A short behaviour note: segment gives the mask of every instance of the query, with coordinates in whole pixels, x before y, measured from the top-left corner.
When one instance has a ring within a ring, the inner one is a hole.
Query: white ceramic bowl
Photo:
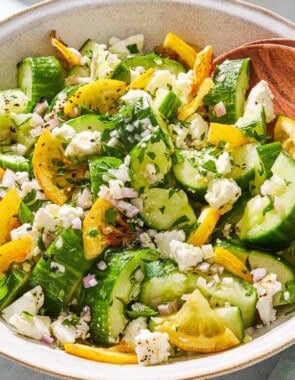
[[[49,41],[49,33],[53,28],[71,46],[79,47],[88,37],[106,43],[111,36],[125,37],[137,33],[145,33],[148,49],[160,43],[168,31],[176,32],[185,39],[201,46],[212,43],[216,55],[254,39],[278,37],[295,38],[295,25],[263,9],[233,0],[149,0],[130,0],[126,1],[114,0],[52,0],[33,7],[14,16],[0,24],[0,88],[15,86],[16,65],[23,57],[31,55],[35,56],[54,53]],[[180,359],[167,364],[154,367],[144,367],[133,365],[120,366],[93,362],[71,356],[65,353],[14,335],[4,324],[0,321],[0,353],[23,364],[57,376],[79,379],[130,380],[134,379],[149,380],[195,379],[219,375],[253,364],[291,345],[295,339],[295,319],[291,313],[286,316],[283,312],[271,327],[259,330],[256,338],[250,343],[218,354]]]

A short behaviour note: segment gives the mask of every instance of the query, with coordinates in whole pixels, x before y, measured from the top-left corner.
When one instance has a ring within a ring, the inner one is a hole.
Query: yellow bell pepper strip
[[[216,247],[214,250],[215,255],[214,256],[214,263],[220,266],[224,267],[225,270],[241,278],[245,281],[249,283],[253,283],[253,280],[251,275],[248,269],[245,264],[241,261],[233,254],[229,251],[222,247]]]
[[[191,69],[193,68],[197,53],[196,52],[194,48],[188,44],[177,35],[173,33],[169,32],[166,36],[163,44],[164,48],[169,48],[176,52],[181,62],[185,63],[186,66]]]
[[[35,147],[32,160],[34,174],[40,186],[49,200],[58,205],[63,205],[67,200],[70,192],[73,186],[74,181],[84,178],[85,171],[84,167],[75,165],[65,157],[64,150],[60,141],[47,130],[39,137]]]
[[[115,364],[137,364],[138,362],[136,354],[132,353],[128,353],[118,352],[113,350],[109,348],[96,347],[79,344],[65,343],[64,348],[66,352],[76,356],[91,360]]]
[[[144,89],[147,85],[151,79],[152,76],[154,72],[154,68],[150,68],[144,72],[136,79],[129,85],[129,89]]]
[[[209,128],[207,141],[214,145],[218,145],[219,142],[227,142],[227,148],[232,149],[237,148],[245,144],[249,143],[249,140],[243,133],[239,128],[234,125],[230,125],[217,123],[210,123],[210,128]]]
[[[3,176],[5,172],[6,171],[2,168],[0,168],[0,180],[2,180]]]
[[[135,353],[135,345],[131,345],[126,343],[123,341],[120,342],[120,343],[111,347],[109,347],[109,350],[112,351],[124,353]]]
[[[206,78],[210,76],[211,69],[213,60],[213,50],[212,46],[208,45],[197,54],[196,59],[193,66],[194,78],[192,86],[192,96],[196,95],[201,85]]]
[[[79,116],[80,112],[80,107],[84,106],[93,111],[98,112],[101,114],[112,113],[116,113],[116,104],[119,99],[124,93],[127,87],[127,83],[122,81],[111,79],[101,79],[94,82],[85,85],[77,89],[75,93],[68,99],[64,107],[64,112],[65,116],[69,118],[73,118]]]
[[[209,91],[212,87],[213,86],[213,82],[211,78],[206,78],[202,83],[197,93],[196,97],[191,100],[191,101],[180,108],[177,117],[180,120],[184,121],[197,111],[199,107],[203,106],[203,98],[207,95]]]
[[[15,262],[19,263],[23,262],[32,249],[32,238],[28,236],[29,237],[22,237],[16,240],[14,240],[0,246],[0,274],[7,269],[8,269],[11,264]]]
[[[83,221],[83,234],[84,252],[86,259],[90,260],[100,255],[107,247],[113,246],[120,246],[123,242],[128,241],[133,239],[133,234],[129,229],[128,223],[124,219],[118,210],[109,202],[102,198],[98,198]]]
[[[174,317],[155,327],[157,331],[168,333],[170,343],[185,351],[205,353],[211,353],[225,350],[239,344],[240,342],[231,330],[225,326],[213,309],[212,309],[204,296],[196,289]]]
[[[207,206],[202,209],[197,221],[197,225],[196,230],[192,231],[187,241],[187,243],[197,246],[201,246],[207,242],[210,236],[214,230],[217,223],[220,217],[220,212],[214,209],[210,206]]]
[[[17,214],[18,216],[19,207],[21,200],[16,189],[11,187],[6,194],[0,202],[0,246],[10,240],[10,231],[15,228],[18,223]]]
[[[81,65],[80,59],[78,55],[76,54],[70,49],[62,42],[59,40],[55,38],[51,38],[51,44],[57,49],[69,66],[70,67]]]
[[[277,141],[282,142],[283,148],[289,153],[291,157],[295,158],[295,120],[292,119],[285,116],[279,116],[275,125],[274,132],[274,140]]]

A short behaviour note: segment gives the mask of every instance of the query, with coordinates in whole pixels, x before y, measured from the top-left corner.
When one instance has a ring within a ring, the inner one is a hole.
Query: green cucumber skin
[[[258,105],[255,110],[244,114],[242,117],[237,120],[236,126],[242,130],[242,131],[251,141],[264,143],[267,138],[267,134],[266,119],[265,115],[264,106]]]
[[[234,124],[243,113],[243,109],[245,101],[245,94],[249,84],[249,58],[237,60],[229,60],[216,67],[213,80],[214,80],[214,85],[207,95],[205,96],[204,101],[205,105],[209,106],[209,115],[210,121],[225,124]],[[223,102],[226,109],[226,114],[217,118],[214,112],[214,108],[219,102]]]
[[[31,288],[40,285],[43,289],[45,297],[44,307],[48,316],[56,317],[68,306],[71,301],[77,287],[85,274],[93,262],[85,259],[83,249],[82,236],[80,231],[68,229],[62,232],[56,240],[52,243],[43,256],[39,260],[32,273],[29,284]],[[65,274],[51,269],[51,261],[53,261],[65,267]],[[61,247],[56,243],[62,241],[63,242]]]
[[[162,117],[166,120],[171,121],[175,119],[177,115],[179,107],[180,107],[182,103],[181,102],[179,98],[173,91],[169,91],[169,92],[165,97],[162,102],[158,107],[158,110]]]
[[[107,263],[107,269],[103,271],[98,271],[95,265],[90,272],[95,274],[98,281],[98,285],[92,288],[86,289],[84,303],[91,308],[91,319],[90,326],[91,338],[94,343],[105,346],[108,346],[118,342],[120,334],[122,333],[128,320],[125,314],[125,306],[132,301],[132,289],[134,285],[129,277],[138,269],[143,269],[145,262],[157,260],[159,252],[148,249],[142,249],[140,250],[128,250],[121,252],[113,253],[108,250],[102,259]]]
[[[27,287],[30,277],[31,273],[31,269],[25,271],[21,266],[14,264],[5,274],[6,276],[5,285],[1,284],[1,291],[4,285],[7,291],[6,295],[0,300],[0,312],[12,303],[17,298],[22,295],[25,291]]]
[[[168,70],[172,73],[176,75],[183,72],[187,72],[184,67],[181,63],[167,58],[163,58],[153,53],[151,53],[146,55],[133,57],[128,58],[124,60],[117,66],[112,75],[112,78],[124,81],[130,83],[131,78],[130,77],[130,69],[134,69],[139,66],[144,67],[145,70],[152,68],[164,70]]]
[[[60,97],[64,98],[67,100],[74,94],[79,87],[81,87],[81,83],[77,85],[69,86],[65,87],[60,91],[57,93],[55,95],[51,101],[48,108],[46,112],[46,114],[50,113],[56,105],[59,100]]]
[[[33,103],[38,102],[40,98],[45,97],[50,102],[54,97],[63,87],[62,69],[60,63],[56,57],[52,56],[46,57],[26,57],[18,66],[18,85],[29,97]],[[26,84],[27,75],[31,76],[28,82]]]
[[[279,155],[282,151],[282,144],[279,142],[272,142],[272,143],[260,145],[261,146],[257,146],[257,151],[264,168],[266,178],[270,178],[272,174],[271,169],[274,163]]]
[[[232,306],[228,307],[224,307],[214,308],[214,310],[218,316],[224,323],[236,336],[239,340],[241,342],[243,341],[244,337],[244,326],[243,322],[242,315],[240,308],[236,306]]]
[[[27,173],[30,169],[30,165],[29,160],[20,155],[4,154],[0,154],[0,167],[4,169],[10,169],[16,171],[27,171]]]

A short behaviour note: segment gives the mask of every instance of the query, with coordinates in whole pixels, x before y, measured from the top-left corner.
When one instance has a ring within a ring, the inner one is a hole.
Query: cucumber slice
[[[243,322],[242,315],[240,308],[235,306],[230,306],[232,307],[224,307],[214,308],[214,310],[218,316],[224,323],[236,336],[240,342],[242,342],[244,338],[244,326]]]
[[[85,260],[83,248],[82,236],[80,231],[68,229],[62,232],[50,246],[34,268],[29,284],[31,288],[40,285],[44,292],[45,298],[44,307],[46,314],[53,317],[57,317],[60,313],[63,310],[68,306],[72,299],[76,289],[81,281],[86,272],[90,268],[92,261]],[[65,271],[56,270],[54,263],[63,266]]]
[[[70,98],[76,91],[82,85],[78,84],[80,85],[68,86],[64,88],[54,96],[50,103],[46,113],[47,114],[53,111],[54,109],[57,112],[63,113],[63,106],[64,102]]]
[[[228,273],[224,273],[223,277],[231,277],[233,280],[233,285],[224,285],[222,281],[219,283],[215,283],[210,287],[203,285],[201,281],[196,283],[196,286],[201,292],[209,301],[212,305],[217,306],[224,306],[224,302],[229,302],[231,306],[238,306],[241,310],[244,326],[246,328],[252,326],[256,310],[257,296],[256,290],[253,285],[246,282]]]
[[[267,273],[273,273],[277,274],[277,279],[282,285],[282,291],[276,294],[273,301],[274,306],[276,306],[288,303],[293,303],[295,300],[295,289],[293,289],[295,282],[295,276],[294,269],[282,258],[277,255],[247,248],[230,241],[220,241],[216,244],[223,247],[239,258],[242,261],[252,270],[259,268],[265,268]],[[287,300],[284,299],[284,294],[287,290],[290,294]]]
[[[169,70],[173,74],[177,75],[182,72],[186,72],[184,66],[180,63],[176,61],[166,58],[161,57],[153,53],[141,56],[136,56],[128,58],[124,60],[117,66],[112,75],[112,78],[124,81],[130,83],[131,77],[130,70],[140,66],[146,70],[152,68],[163,70]]]
[[[11,114],[17,114],[29,112],[31,110],[32,104],[27,96],[24,92],[19,89],[9,89],[0,91],[0,145],[11,144],[11,134],[15,129],[16,125]]]
[[[171,189],[153,188],[147,190],[140,196],[143,204],[140,214],[148,226],[149,226],[158,230],[181,229],[188,229],[195,224],[197,219],[193,210],[184,191],[175,188]]]
[[[107,182],[111,179],[113,179],[112,175],[109,173],[109,169],[118,169],[122,162],[120,159],[113,157],[101,157],[90,160],[89,165],[90,175],[91,187],[91,191],[93,195],[94,199],[96,199],[99,190],[101,185]]]
[[[173,301],[177,299],[180,299],[183,294],[191,293],[196,287],[196,283],[198,276],[193,274],[186,274],[179,272],[177,265],[171,260],[165,261],[157,261],[145,264],[145,271],[146,275],[142,285],[140,296],[140,302],[156,310],[158,305]]]
[[[99,272],[95,266],[92,271],[97,277],[99,284],[93,288],[86,289],[85,302],[91,309],[91,314],[92,318],[90,324],[91,337],[94,343],[105,346],[118,343],[121,335],[128,321],[125,312],[125,305],[127,305],[133,300],[138,297],[140,289],[140,284],[136,279],[136,274],[138,270],[143,271],[144,262],[155,261],[158,257],[158,252],[146,248],[141,250],[129,250],[117,253],[107,252],[103,258],[107,265],[107,269]]]
[[[98,43],[93,40],[89,39],[82,45],[82,46],[79,51],[80,51],[81,55],[86,56],[90,58],[92,57],[93,50],[95,49],[98,44]]]
[[[236,126],[240,128],[245,135],[252,141],[262,142],[262,143],[266,141],[267,136],[266,121],[264,107],[261,105],[257,105],[257,107],[251,109],[251,111],[246,112],[242,117],[237,120]]]
[[[207,175],[208,171],[204,170],[204,176],[202,170],[202,159],[204,154],[203,151],[191,150],[184,150],[176,149],[174,154],[173,161],[173,173],[177,181],[187,190],[193,193],[198,197],[202,199],[206,193],[209,182],[212,176],[208,177]]]
[[[7,154],[0,154],[0,167],[4,169],[10,169],[16,171],[29,171],[30,169],[30,164],[29,160],[24,157],[19,155]]]
[[[178,96],[172,91],[171,91],[164,89],[158,89],[156,96],[154,100],[154,106],[158,111],[163,118],[169,121],[171,121],[175,119],[177,115],[178,110],[181,105],[181,102]]]
[[[281,249],[287,246],[295,237],[294,221],[295,205],[295,174],[295,160],[283,153],[280,154],[273,165],[271,170],[273,174],[282,178],[286,183],[286,188],[277,196],[273,199],[267,196],[257,196],[249,201],[246,207],[244,215],[238,225],[238,235],[242,241],[255,245],[262,248],[277,249]]]
[[[34,145],[37,139],[37,138],[32,136],[30,132],[32,128],[31,124],[32,114],[28,114],[24,115],[23,114],[21,115],[15,115],[14,114],[13,119],[15,123],[15,128],[13,129],[11,134],[13,139],[14,140],[18,143],[23,145],[27,148],[28,152]],[[22,117],[26,115],[26,118]]]
[[[226,124],[234,124],[243,114],[245,99],[245,94],[249,84],[249,58],[233,60],[227,60],[215,68],[214,77],[214,85],[204,99],[205,105],[209,106],[209,117],[211,122],[216,122]],[[226,110],[225,114],[218,117],[215,112],[215,106],[221,102],[222,102]]]
[[[272,174],[271,169],[275,161],[281,152],[283,148],[282,149],[282,144],[279,142],[273,142],[271,143],[258,146],[257,147],[257,151],[262,164],[264,168],[265,176],[265,178],[269,178]]]
[[[171,151],[171,147],[172,147],[169,136],[164,133],[162,129],[158,127],[151,135],[137,144],[130,152],[131,185],[133,188],[142,192],[146,188],[156,185],[163,181],[164,177],[170,170],[172,166]]]
[[[35,104],[40,98],[44,97],[50,102],[53,98],[63,87],[62,70],[60,63],[56,57],[52,56],[46,57],[28,57],[18,64],[18,71],[17,73],[18,85],[32,101]]]
[[[0,311],[1,311],[11,304],[18,297],[25,292],[31,273],[31,267],[29,263],[26,263],[26,269],[21,265],[14,264],[2,277],[0,281]]]
[[[259,173],[261,169],[260,160],[256,148],[256,144],[246,144],[232,151],[231,150],[231,154],[233,162],[231,172],[226,176],[235,180],[242,189],[248,191],[250,186],[253,186],[253,183],[256,183],[257,179],[260,183],[260,177]]]

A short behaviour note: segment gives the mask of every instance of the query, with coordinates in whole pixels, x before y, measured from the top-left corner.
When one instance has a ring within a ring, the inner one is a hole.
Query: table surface
[[[227,375],[216,378],[213,380],[264,380],[268,378],[284,353],[288,353],[288,349],[286,351],[278,354],[262,362],[240,371]],[[4,358],[0,357],[0,365],[1,371],[0,380],[56,380],[53,377],[41,374],[39,372],[28,369]],[[290,20],[295,21],[295,0],[248,0],[248,2],[254,4],[262,6],[271,10]],[[0,20],[28,6],[38,3],[40,1],[32,0],[1,0]]]

